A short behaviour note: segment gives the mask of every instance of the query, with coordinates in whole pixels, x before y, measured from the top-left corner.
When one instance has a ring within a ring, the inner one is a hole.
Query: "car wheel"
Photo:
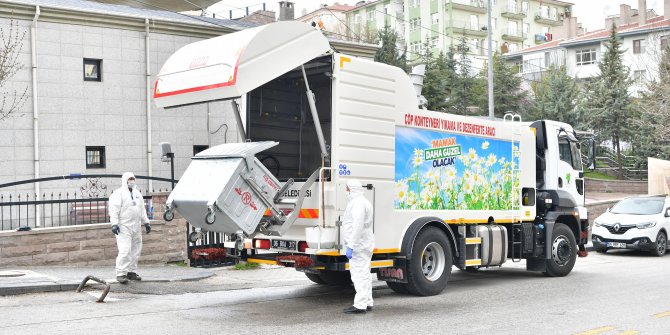
[[[658,256],[664,256],[666,252],[667,246],[667,237],[665,233],[666,232],[661,231],[657,236],[656,241],[654,245],[654,249],[652,252],[653,255]]]

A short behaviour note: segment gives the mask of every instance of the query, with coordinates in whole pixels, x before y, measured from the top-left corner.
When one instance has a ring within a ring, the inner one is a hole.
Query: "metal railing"
[[[32,192],[19,191],[12,193],[4,192],[0,193],[0,231],[13,230],[22,227],[37,228],[67,226],[109,222],[108,203],[108,194],[114,189],[108,189],[106,184],[102,182],[102,178],[114,178],[118,180],[122,175],[104,174],[83,175],[76,174],[70,175],[25,180],[8,183],[0,184],[0,192],[7,188],[36,183],[42,183],[59,180],[75,181],[83,181],[83,185],[71,187],[66,191],[36,194]],[[148,215],[152,216],[153,208],[150,195],[146,189],[143,196]],[[170,183],[172,179],[143,176],[136,176],[136,179],[147,179]],[[160,189],[158,191],[169,191]]]

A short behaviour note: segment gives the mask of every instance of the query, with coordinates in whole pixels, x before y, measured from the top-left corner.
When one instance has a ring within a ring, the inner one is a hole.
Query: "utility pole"
[[[487,27],[488,49],[488,100],[489,118],[494,120],[494,100],[493,87],[494,89],[493,80],[493,67],[492,32],[492,0],[488,0],[487,13]]]

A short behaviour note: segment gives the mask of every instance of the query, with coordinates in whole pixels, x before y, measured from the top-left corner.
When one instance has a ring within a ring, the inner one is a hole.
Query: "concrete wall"
[[[587,199],[589,193],[614,193],[637,194],[647,194],[648,181],[633,181],[611,180],[605,180],[586,178],[585,184]]]
[[[0,267],[21,266],[57,265],[114,265],[117,254],[116,240],[109,223],[36,229],[28,232],[0,231]],[[186,221],[180,217],[170,222],[158,221],[152,221],[152,232],[148,235],[143,233],[143,245],[140,262],[149,263],[163,263],[187,260],[186,245]],[[155,216],[162,218],[167,193],[153,195],[154,205],[157,211]]]

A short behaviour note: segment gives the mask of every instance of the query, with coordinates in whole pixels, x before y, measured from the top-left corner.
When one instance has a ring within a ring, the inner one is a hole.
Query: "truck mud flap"
[[[407,259],[397,258],[393,259],[394,263],[392,267],[386,267],[377,269],[377,279],[381,281],[393,282],[402,283],[408,283],[407,272]]]

